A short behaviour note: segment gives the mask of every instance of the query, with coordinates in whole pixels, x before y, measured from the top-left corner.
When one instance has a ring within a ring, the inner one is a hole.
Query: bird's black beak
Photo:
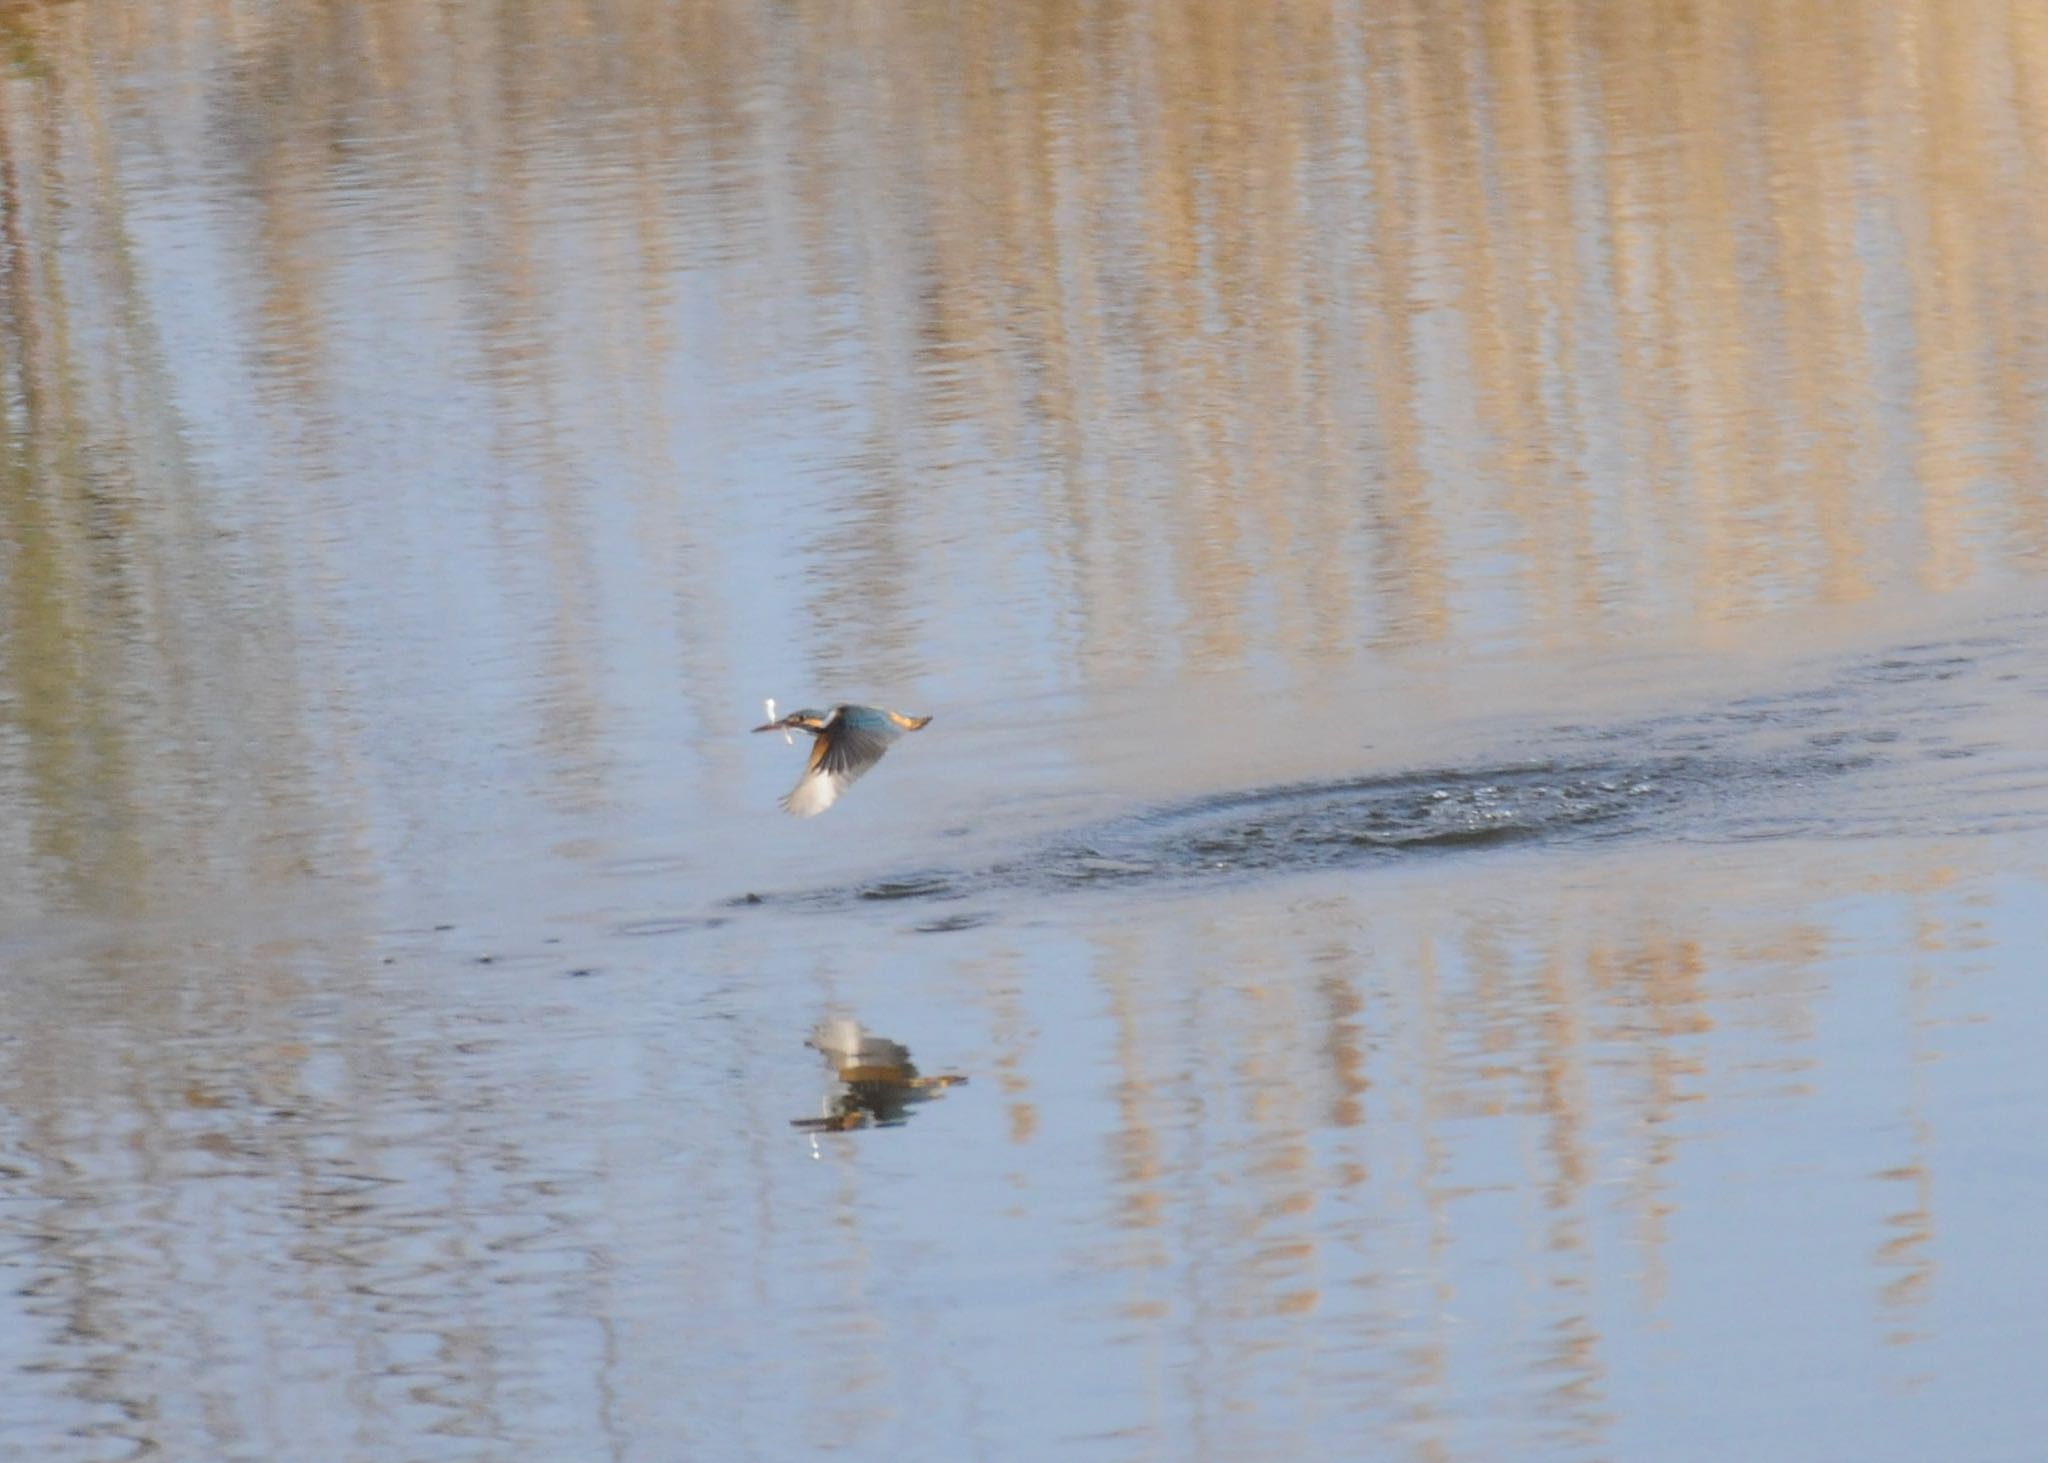
[[[754,733],[770,732],[785,729],[792,724],[793,718],[784,718],[758,726],[753,729]]]

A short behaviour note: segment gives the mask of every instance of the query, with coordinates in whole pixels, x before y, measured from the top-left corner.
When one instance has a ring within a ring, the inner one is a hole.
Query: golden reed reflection
[[[732,549],[757,495],[776,498],[764,553],[819,681],[896,683],[955,666],[968,690],[1058,688],[1271,657],[1308,667],[1368,645],[1580,644],[1658,624],[1710,634],[1786,605],[1848,602],[2048,560],[2038,383],[2048,371],[2048,11],[1941,3],[1229,0],[765,6],[734,0],[0,4],[0,844],[15,860],[0,915],[86,902],[121,912],[355,864],[417,830],[375,733],[418,700],[384,638],[440,609],[383,590],[461,558],[507,605],[506,661],[539,669],[505,726],[576,804],[614,761],[616,623],[664,595],[707,736],[747,654],[733,582],[764,566]],[[1136,936],[1097,947],[1113,1038],[1113,1212],[1132,1328],[1184,1329],[1193,1355],[1219,1320],[1256,1317],[1184,1381],[1244,1405],[1313,1320],[1389,1366],[1397,1437],[1435,1455],[1463,1335],[1453,1318],[1464,1214],[1524,1174],[1475,1171],[1470,1128],[1515,1126],[1539,1214],[1522,1265],[1553,1326],[1551,1415],[1570,1438],[1599,1437],[1605,1364],[1588,1297],[1602,1268],[1597,1124],[1628,1116],[1625,1206],[1648,1306],[1661,1304],[1682,1117],[1708,1075],[1699,1046],[1730,1014],[1703,989],[1709,968],[1806,972],[1826,942],[1795,919],[1744,942],[1606,911],[1585,933],[1435,926],[1397,951],[1362,933],[1318,945],[1312,984],[1262,978],[1280,941],[1229,943],[1161,1027]],[[102,1110],[155,1115],[140,1153],[165,1148],[163,1115],[307,1105],[177,1070],[179,1023],[258,1032],[253,1069],[286,1096],[311,1083],[289,1014],[299,981],[282,959],[188,1016],[139,950],[92,999],[148,1020]],[[1880,1304],[1904,1341],[1935,1278],[1934,1135],[1915,1107],[1889,1166]],[[1051,1142],[1024,999],[991,998],[1017,1193]],[[31,1125],[89,1110],[58,1044],[0,1072]],[[1796,1099],[1816,1013],[1797,993],[1742,1017],[1767,1024]],[[417,1081],[422,1112],[448,1103],[373,1031],[346,1058],[367,1091]],[[346,1194],[321,1188],[305,1228],[352,1252]],[[862,1098],[855,1062],[831,1122],[897,1112]],[[452,467],[442,440],[465,429],[487,445]],[[245,1140],[207,1130],[194,1152],[218,1158]],[[285,1167],[329,1161],[273,1137]],[[608,620],[604,595],[655,584]]]
[[[530,470],[545,550],[537,566],[508,540],[502,575],[534,584],[546,611],[550,713],[535,729],[563,762],[603,760],[596,461],[700,586],[718,578],[717,550],[688,529],[710,500],[751,491],[717,462],[755,449],[675,381],[709,376],[766,405],[749,435],[793,437],[786,554],[801,570],[806,651],[820,679],[904,682],[965,641],[1017,663],[1050,640],[1057,681],[1421,642],[1585,641],[1660,622],[1707,629],[1787,604],[1852,601],[1905,582],[1945,588],[2048,551],[2033,398],[2043,324],[2042,23],[1995,7],[1489,3],[1468,16],[1417,3],[846,6],[786,14],[718,0],[437,8],[406,0],[261,12],[187,0],[138,12],[10,5],[4,108],[9,459],[48,486],[94,462],[150,455],[87,356],[110,350],[123,377],[150,365],[166,431],[184,433],[193,379],[181,360],[145,362],[167,307],[138,215],[171,206],[203,216],[247,309],[210,326],[265,410],[241,422],[272,468],[370,490],[340,447],[362,428],[377,351],[417,339],[478,398],[497,459]],[[50,560],[41,502],[10,514],[26,597]],[[15,660],[57,611],[22,601]],[[426,416],[387,427],[403,454],[441,430]],[[695,279],[716,279],[716,309],[688,309]],[[135,327],[108,340],[94,325],[108,305]],[[152,71],[187,78],[179,88],[123,87]],[[159,135],[178,142],[168,169],[144,150]]]
[[[236,17],[236,128],[219,163],[258,206],[248,243],[261,374],[274,390],[319,394],[351,289],[321,238],[338,211],[380,198],[419,245],[444,250],[488,375],[526,403],[507,423],[547,421],[564,357],[601,345],[607,380],[648,380],[664,351],[730,349],[741,372],[760,369],[776,341],[671,339],[657,302],[673,270],[769,251],[751,291],[807,289],[819,312],[809,347],[858,364],[861,430],[836,467],[847,486],[813,549],[843,571],[817,590],[829,660],[914,640],[919,606],[888,598],[934,568],[908,524],[940,497],[966,507],[976,481],[930,481],[932,444],[972,421],[986,461],[1039,464],[1081,645],[1108,668],[1154,660],[1166,643],[1200,663],[1238,660],[1263,640],[1308,653],[1367,637],[1439,641],[1465,629],[1477,550],[1507,545],[1496,590],[1534,635],[1609,633],[1647,614],[1741,615],[1784,600],[1850,600],[1901,570],[1943,587],[1968,578],[1994,525],[2042,549],[2028,400],[2043,223],[2026,180],[2038,166],[2041,25],[2020,14],[1934,6],[1488,4],[1470,25],[1426,6],[1243,5],[841,7],[792,20],[702,0],[680,6],[547,4],[517,21],[402,2]],[[223,38],[196,3],[115,25],[82,7],[9,11],[51,101],[97,74],[179,57],[200,74]],[[571,168],[625,176],[580,219]]]
[[[1316,922],[1348,933],[1323,945],[1300,937],[1296,910],[1228,900],[1169,942],[1170,982],[1155,979],[1161,954],[1120,933],[1098,935],[1091,954],[1114,1046],[1116,1127],[1106,1147],[1114,1177],[1103,1220],[1121,1239],[1094,1256],[1117,1272],[1117,1314],[1149,1348],[1204,1358],[1187,1383],[1231,1425],[1218,1454],[1284,1453],[1289,1436],[1257,1429],[1310,1350],[1371,1362],[1351,1405],[1390,1441],[1432,1457],[1457,1431],[1436,1407],[1458,1370],[1482,1364],[1496,1323],[1527,1330],[1536,1349],[1505,1387],[1525,1393],[1555,1447],[1602,1451],[1616,1417],[1607,1382],[1616,1365],[1601,1317],[1621,1288],[1652,1318],[1667,1310],[1672,1218],[1700,1180],[1680,1175],[1680,1161],[1755,1097],[1751,1086],[1811,1051],[1836,932],[1815,930],[1799,913],[1701,912],[1690,874],[1680,888],[1654,876],[1509,917],[1462,883],[1431,909],[1395,918],[1374,898],[1317,900]],[[1861,1210],[1882,1235],[1865,1262],[1887,1343],[1910,1346],[1936,1271],[1935,1134],[1919,1093],[1935,1020],[1925,979],[1915,975],[1902,1018],[1917,1070],[1899,1096],[1902,1163],[1873,1173]],[[1513,1319],[1474,1309],[1488,1288],[1471,1277],[1495,1265],[1517,1274]],[[1722,1027],[1753,1019],[1763,992],[1776,1004],[1759,1041],[1716,1042]],[[1779,1089],[1771,1101],[1795,1107],[1807,1097]]]

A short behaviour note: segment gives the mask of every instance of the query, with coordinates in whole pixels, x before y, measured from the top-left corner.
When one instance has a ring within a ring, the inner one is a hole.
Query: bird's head
[[[827,713],[812,709],[801,709],[752,729],[757,733],[796,729],[817,733],[822,730],[828,718]]]

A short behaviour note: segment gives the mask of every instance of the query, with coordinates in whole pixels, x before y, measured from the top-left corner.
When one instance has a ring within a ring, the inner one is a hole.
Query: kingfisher
[[[827,711],[799,710],[754,728],[754,732],[804,730],[815,737],[807,765],[801,779],[778,803],[786,812],[799,817],[813,817],[833,805],[845,789],[871,768],[903,733],[924,728],[931,716],[909,716],[886,708],[837,703]],[[773,701],[769,702],[769,715],[773,718]]]

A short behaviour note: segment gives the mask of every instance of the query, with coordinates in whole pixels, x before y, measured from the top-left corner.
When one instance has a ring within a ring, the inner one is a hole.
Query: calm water
[[[2048,11],[2030,5],[970,0],[0,4],[0,1456],[37,1460],[766,1458],[2036,1459],[2042,1454],[2048,831]],[[803,754],[748,731],[764,699],[877,701],[935,717],[824,818],[776,813]]]

